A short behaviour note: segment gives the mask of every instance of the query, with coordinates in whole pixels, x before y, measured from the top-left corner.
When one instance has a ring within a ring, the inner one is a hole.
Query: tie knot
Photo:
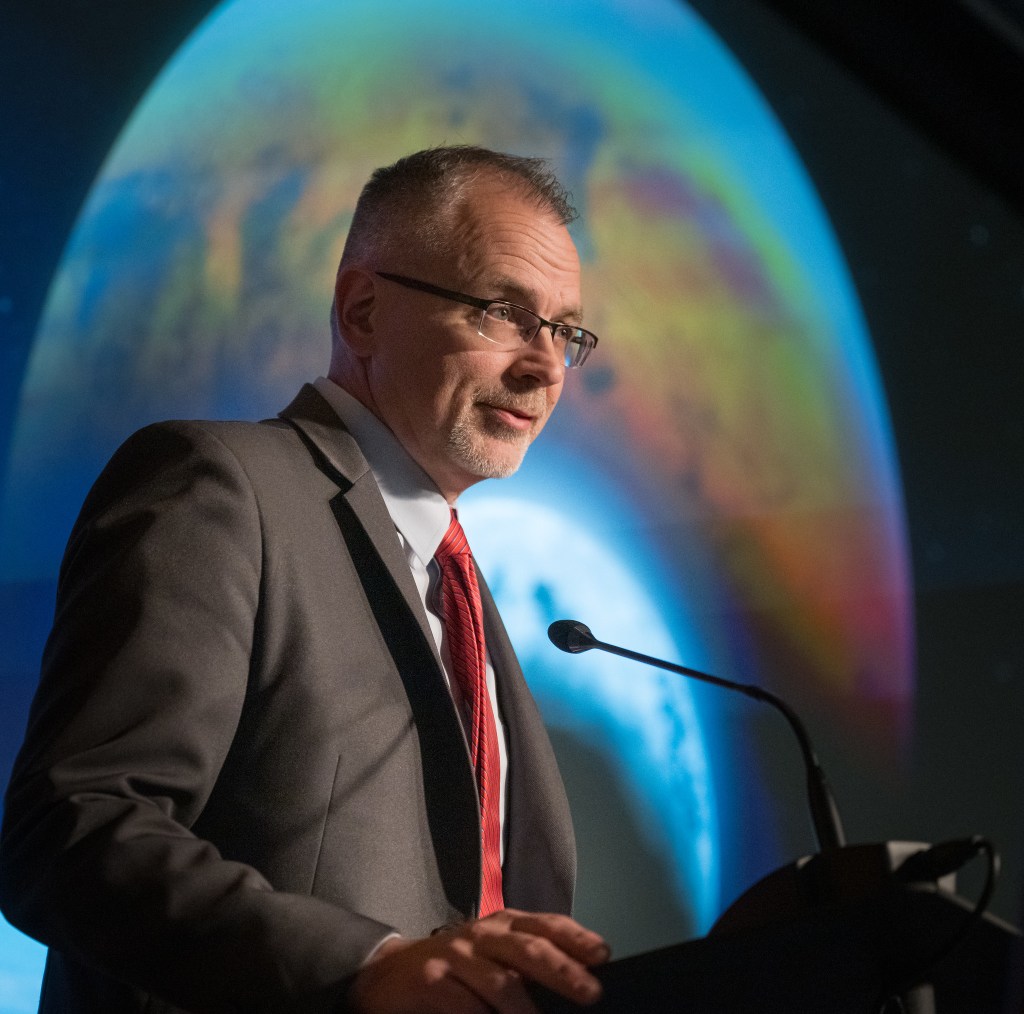
[[[435,553],[435,558],[440,562],[445,559],[456,556],[469,556],[470,552],[466,535],[453,509],[450,524]]]

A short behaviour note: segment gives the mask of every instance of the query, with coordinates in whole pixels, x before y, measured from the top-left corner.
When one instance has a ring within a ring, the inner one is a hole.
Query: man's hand
[[[566,916],[505,910],[480,920],[471,921],[417,940],[397,938],[386,941],[358,975],[350,991],[351,1007],[362,1014],[403,1014],[407,1012],[437,1012],[443,1014],[497,1011],[501,1014],[536,1014],[523,982],[534,981],[580,1004],[594,1003],[601,995],[600,983],[586,969],[606,961],[611,954],[603,939]]]

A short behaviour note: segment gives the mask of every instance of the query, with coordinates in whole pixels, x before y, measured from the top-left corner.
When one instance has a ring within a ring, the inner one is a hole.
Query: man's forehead
[[[545,201],[542,195],[532,191],[521,181],[506,179],[490,173],[465,184],[455,205],[453,221],[455,228],[468,225],[476,221],[487,221],[497,216],[564,229],[564,225],[552,206]]]
[[[573,242],[565,226],[551,209],[542,204],[535,195],[523,192],[522,188],[492,177],[476,182],[464,195],[454,219],[450,240],[455,272],[452,284],[472,287],[470,294],[508,300],[532,308],[542,301],[550,312],[579,316],[579,261]]]

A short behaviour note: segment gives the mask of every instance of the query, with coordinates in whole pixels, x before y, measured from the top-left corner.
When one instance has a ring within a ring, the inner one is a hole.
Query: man
[[[578,257],[565,227],[572,214],[563,191],[540,163],[473,148],[447,148],[418,153],[374,174],[357,207],[336,282],[330,377],[305,388],[278,419],[261,424],[181,422],[148,427],[124,444],[93,488],[69,542],[39,690],[8,793],[0,858],[0,898],[11,921],[51,946],[41,1004],[46,1011],[309,1010],[422,1011],[530,1010],[524,982],[537,981],[581,1003],[596,1000],[600,986],[587,968],[608,958],[604,941],[569,918],[575,856],[568,810],[549,743],[487,590],[469,561],[452,506],[475,481],[512,474],[557,403],[567,366],[580,365],[597,340],[581,327]]]

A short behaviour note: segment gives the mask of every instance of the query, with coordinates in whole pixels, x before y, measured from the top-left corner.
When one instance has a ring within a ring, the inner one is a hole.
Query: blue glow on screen
[[[21,934],[0,917],[0,1014],[27,1014],[37,1009],[41,979],[45,960],[46,948]]]

